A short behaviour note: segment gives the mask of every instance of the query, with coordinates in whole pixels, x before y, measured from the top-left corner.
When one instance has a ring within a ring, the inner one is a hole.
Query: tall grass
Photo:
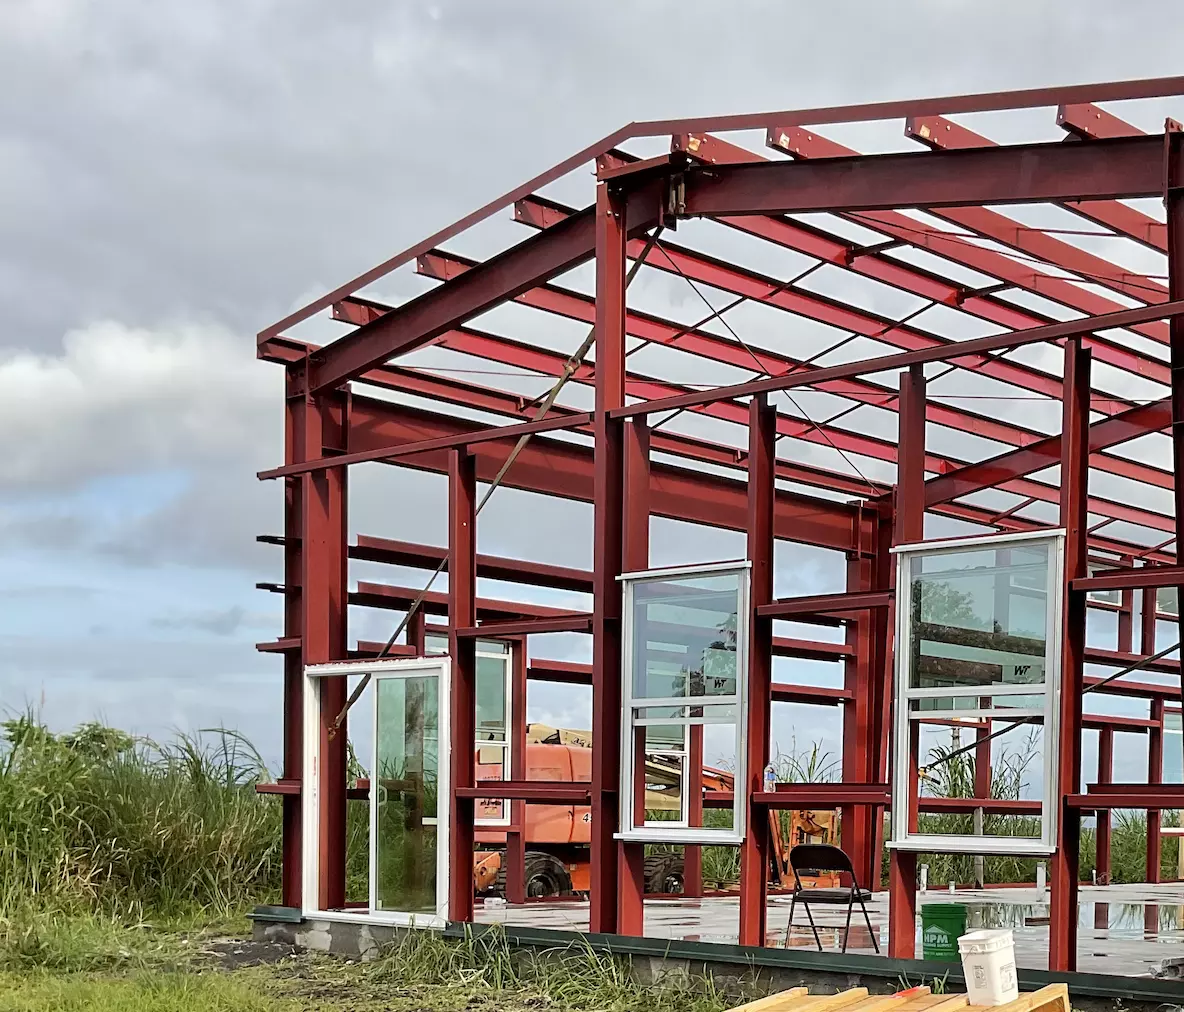
[[[626,960],[593,950],[585,941],[547,950],[512,950],[500,928],[492,928],[478,932],[467,931],[463,939],[448,940],[433,932],[407,932],[368,969],[374,979],[396,984],[400,989],[465,988],[475,991],[500,992],[514,996],[513,1004],[561,1010],[600,1009],[621,1012],[718,1012],[732,1004],[710,978],[693,979],[671,975],[649,983],[639,981]]]
[[[52,734],[33,714],[3,723],[0,745],[0,932],[10,939],[41,917],[89,915],[123,921],[227,917],[278,888],[280,867],[280,810],[274,800],[258,798],[253,787],[269,775],[257,752],[245,739],[231,732],[217,731],[208,739],[179,734],[172,744],[160,744],[90,722],[69,734]]]

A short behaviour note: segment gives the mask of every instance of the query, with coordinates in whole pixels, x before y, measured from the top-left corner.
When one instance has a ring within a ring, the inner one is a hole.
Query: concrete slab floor
[[[1080,888],[1078,964],[1079,971],[1127,975],[1148,975],[1162,960],[1184,958],[1184,882],[1162,885],[1130,884]],[[967,906],[969,928],[1013,928],[1018,966],[1046,969],[1049,943],[1048,893],[1029,888],[945,891],[931,890],[918,895],[918,908],[927,903],[956,902]],[[737,897],[713,896],[700,899],[647,899],[645,906],[646,936],[735,944],[738,938],[739,914]],[[587,901],[537,901],[526,905],[478,904],[475,919],[480,923],[503,923],[512,926],[583,931],[588,929]],[[841,947],[846,907],[812,907],[823,948],[837,952]],[[767,945],[784,946],[791,897],[777,895],[769,898]],[[888,893],[879,891],[868,905],[868,913],[883,952],[886,946]],[[871,938],[857,906],[852,917],[848,951],[872,953]],[[788,945],[814,947],[814,937],[799,903]],[[920,921],[918,916],[917,953],[921,954]]]

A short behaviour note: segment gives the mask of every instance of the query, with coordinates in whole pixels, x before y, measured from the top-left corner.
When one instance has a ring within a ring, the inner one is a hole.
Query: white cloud
[[[0,355],[0,488],[32,492],[73,488],[101,475],[135,473],[175,467],[233,467],[246,472],[248,463],[278,460],[282,427],[282,370],[255,361],[253,341],[214,326],[188,323],[146,330],[107,320],[67,333],[58,354],[20,350]]]

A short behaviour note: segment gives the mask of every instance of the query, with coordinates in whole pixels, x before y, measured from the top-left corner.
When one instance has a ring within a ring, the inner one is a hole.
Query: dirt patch
[[[255,966],[276,964],[298,955],[302,950],[296,946],[279,942],[233,939],[222,939],[205,944],[202,951],[214,958],[221,969],[232,970]]]

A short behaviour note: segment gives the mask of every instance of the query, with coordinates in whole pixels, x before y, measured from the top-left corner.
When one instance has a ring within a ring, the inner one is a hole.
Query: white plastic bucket
[[[957,940],[964,971],[970,1005],[1000,1005],[1018,998],[1018,984],[1015,965],[1013,933],[1010,929],[996,930],[979,930],[968,932]]]

